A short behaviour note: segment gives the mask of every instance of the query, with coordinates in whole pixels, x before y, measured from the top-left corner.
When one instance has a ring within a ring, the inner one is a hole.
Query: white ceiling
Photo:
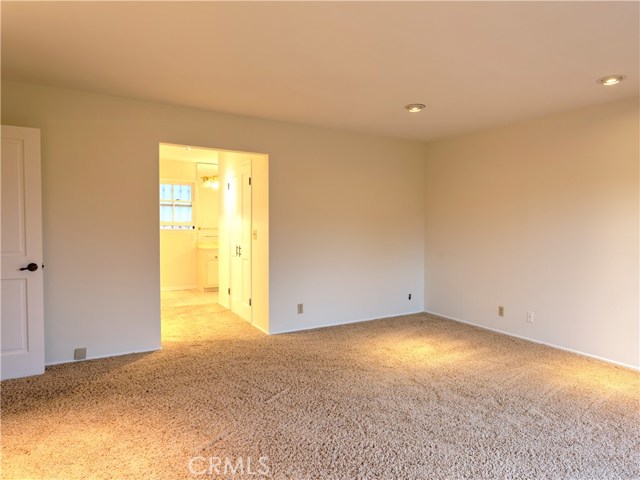
[[[429,140],[552,113],[639,95],[639,2],[154,2],[2,2],[2,79],[60,86],[250,116],[418,140]],[[615,87],[601,87],[595,80],[609,74],[626,74],[626,81]],[[427,103],[426,111],[410,115],[402,106],[413,102]]]

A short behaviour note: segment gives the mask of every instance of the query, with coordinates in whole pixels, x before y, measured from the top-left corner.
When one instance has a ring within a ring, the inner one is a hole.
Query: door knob
[[[27,270],[31,272],[33,272],[38,270],[38,265],[35,263],[30,263],[27,267],[23,267],[18,270],[23,271]]]

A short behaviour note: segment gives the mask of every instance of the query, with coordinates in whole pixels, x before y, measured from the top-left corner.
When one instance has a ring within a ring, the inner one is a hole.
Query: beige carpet
[[[639,398],[640,376],[634,372],[571,354],[426,315],[415,315],[314,331],[268,337],[218,307],[165,307],[164,351],[50,367],[42,377],[2,382],[2,479],[179,479],[183,478],[364,479],[640,479]]]

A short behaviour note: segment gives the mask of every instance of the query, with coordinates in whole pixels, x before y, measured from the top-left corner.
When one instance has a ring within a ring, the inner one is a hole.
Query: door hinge
[[[252,300],[250,297],[249,302],[249,306],[253,305],[252,304]]]
[[[230,288],[228,288],[228,293],[230,296]]]
[[[227,183],[227,190],[230,190],[230,183]]]
[[[252,185],[252,179],[250,176],[248,179],[248,184],[251,185]]]

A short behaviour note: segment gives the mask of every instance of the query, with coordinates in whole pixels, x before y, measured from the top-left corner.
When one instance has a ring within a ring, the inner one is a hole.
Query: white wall
[[[280,332],[413,312],[423,311],[423,261],[424,239],[423,190],[424,148],[401,143],[372,141],[353,142],[348,134],[319,138],[309,132],[301,132],[292,140],[292,148],[308,148],[303,157],[287,162],[277,162],[278,155],[271,156],[270,183],[271,202],[281,208],[273,208],[271,215],[271,304],[272,318],[271,331]],[[304,315],[296,315],[297,303],[304,304]],[[277,285],[287,285],[287,292],[273,292]]]
[[[258,328],[264,331],[270,331],[269,316],[269,254],[269,158],[265,155],[252,156],[251,166],[252,184],[252,303],[252,323]]]
[[[639,146],[638,99],[574,111],[498,129],[436,142],[428,146],[426,184],[425,307],[429,311],[633,366],[639,367]],[[528,310],[535,312],[535,324],[526,323]],[[505,305],[505,318],[497,317],[498,305]]]
[[[220,189],[206,188],[203,185],[202,177],[212,177],[218,175],[218,165],[199,163],[196,166],[196,175],[194,179],[196,186],[196,207],[197,228],[216,230],[220,227],[218,225],[219,217]]]
[[[9,82],[2,82],[2,123],[42,128],[44,218],[46,363],[72,360],[73,348],[86,345],[89,357],[158,348],[160,344],[160,288],[158,214],[158,143],[163,142],[269,154],[269,330],[276,332],[386,316],[423,310],[423,252],[424,248],[423,177],[424,146],[420,144],[267,121],[89,93]],[[305,315],[296,315],[296,303],[305,303]],[[407,292],[413,292],[413,300],[407,301]]]
[[[74,347],[87,346],[89,358],[160,347],[160,286],[158,218],[158,143],[163,142],[269,154],[269,237],[269,295],[253,299],[268,304],[271,333],[413,312],[428,310],[638,367],[638,101],[614,103],[480,133],[424,145],[61,89],[2,82],[2,123],[42,129],[45,285],[46,363],[71,361]],[[527,309],[537,313],[534,325],[525,323]],[[496,317],[497,304],[506,305],[506,318]],[[296,303],[305,303],[305,314],[296,315]]]

